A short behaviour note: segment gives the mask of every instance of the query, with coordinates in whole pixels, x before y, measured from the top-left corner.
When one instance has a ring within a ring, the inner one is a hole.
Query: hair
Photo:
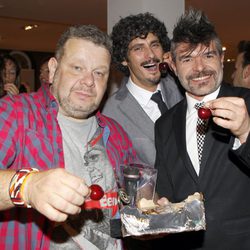
[[[67,29],[60,37],[56,46],[55,56],[57,60],[61,59],[64,53],[64,47],[67,41],[70,39],[74,38],[81,39],[92,42],[97,45],[102,47],[108,50],[111,55],[112,53],[112,44],[111,40],[108,35],[103,32],[95,26],[93,25],[75,25],[77,26],[72,26]]]
[[[119,22],[115,24],[112,31],[111,36],[113,43],[113,50],[112,59],[114,63],[118,70],[122,71],[125,75],[129,75],[128,67],[121,64],[126,58],[127,60],[128,47],[131,41],[136,38],[140,38],[145,39],[149,33],[153,33],[157,37],[165,52],[169,51],[170,47],[170,41],[167,35],[168,33],[164,23],[160,21],[156,18],[151,13],[148,12],[135,15],[130,15],[124,18],[121,18]]]
[[[10,61],[15,65],[16,71],[16,76],[18,76],[20,72],[20,67],[16,59],[12,56],[8,54],[4,54],[6,55],[2,55],[0,61],[1,59],[3,67],[6,67],[4,66],[6,62],[6,61]]]
[[[49,61],[52,56],[46,56],[40,60],[40,65],[39,63],[40,67],[44,64],[49,62]]]
[[[171,43],[171,52],[174,62],[176,58],[175,51],[178,43],[188,43],[190,46],[190,50],[194,49],[200,44],[207,46],[211,43],[209,42],[214,41],[219,54],[222,55],[223,53],[221,42],[216,32],[213,24],[209,20],[207,16],[202,11],[193,9],[191,8],[184,13],[179,19],[173,30],[173,37]]]
[[[8,54],[5,54],[0,56],[0,73],[1,77],[2,78],[3,73],[3,72],[5,69],[5,65],[7,61],[11,61],[15,66],[16,72],[16,79],[15,83],[17,86],[18,77],[20,73],[21,68],[20,67],[16,59],[12,56]],[[1,78],[1,81],[2,81],[2,79]]]
[[[250,64],[250,41],[243,40],[239,42],[238,47],[238,53],[243,53],[243,57],[242,66],[243,68],[248,65]]]

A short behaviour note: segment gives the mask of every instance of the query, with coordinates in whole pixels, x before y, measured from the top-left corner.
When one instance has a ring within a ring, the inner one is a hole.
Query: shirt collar
[[[58,108],[58,104],[55,98],[51,93],[49,89],[49,85],[47,84],[42,84],[40,89],[38,91],[40,103],[45,106],[46,109],[53,108]]]
[[[221,86],[218,88],[213,92],[207,95],[200,101],[199,101],[195,99],[189,95],[188,96],[187,92],[185,93],[187,101],[187,112],[190,113],[191,113],[194,108],[194,106],[198,101],[198,103],[201,102],[205,102],[216,99],[220,90]]]
[[[146,106],[151,99],[152,94],[158,91],[159,90],[161,90],[160,84],[157,85],[157,87],[156,91],[152,93],[152,92],[140,87],[133,82],[130,76],[129,79],[126,85],[129,91],[134,97],[138,102],[140,105],[145,106]]]

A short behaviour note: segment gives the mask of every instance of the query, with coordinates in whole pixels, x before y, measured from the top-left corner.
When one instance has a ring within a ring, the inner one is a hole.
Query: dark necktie
[[[166,112],[167,111],[167,107],[163,100],[161,95],[161,91],[158,91],[151,96],[151,100],[152,100],[157,103],[159,109],[161,113],[162,114]]]
[[[205,137],[205,136],[207,129],[208,120],[206,120],[200,119],[198,116],[196,132],[197,136],[197,146],[198,152],[199,164],[201,165],[202,154],[203,148]],[[203,106],[205,104],[201,103],[197,103],[196,102],[195,107],[197,110]]]

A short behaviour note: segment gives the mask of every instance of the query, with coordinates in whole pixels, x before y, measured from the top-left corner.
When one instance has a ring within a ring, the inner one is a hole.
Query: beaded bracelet
[[[10,198],[12,202],[15,206],[31,208],[31,205],[25,202],[22,195],[25,183],[27,179],[27,178],[31,173],[38,172],[39,170],[35,168],[27,168],[23,169],[20,169],[15,173],[10,182],[9,188],[9,192]]]

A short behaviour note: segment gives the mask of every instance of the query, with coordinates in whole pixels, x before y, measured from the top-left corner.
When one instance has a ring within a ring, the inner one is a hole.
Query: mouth
[[[82,100],[85,100],[87,98],[91,98],[93,95],[85,91],[80,90],[76,90],[72,92],[73,94],[77,95],[78,98]]]
[[[203,82],[209,80],[209,78],[212,76],[210,75],[204,75],[206,76],[195,77],[191,78],[192,81],[199,82]]]
[[[158,64],[153,62],[154,63],[146,63],[141,66],[148,71],[153,72],[159,71],[158,70]]]

